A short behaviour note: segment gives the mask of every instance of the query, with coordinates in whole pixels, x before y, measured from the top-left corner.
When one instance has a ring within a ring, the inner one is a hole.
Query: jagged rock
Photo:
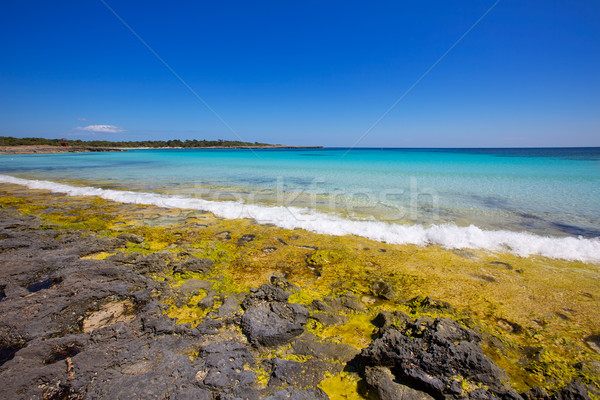
[[[254,290],[251,294],[246,297],[242,303],[242,308],[247,309],[268,303],[273,302],[287,302],[289,297],[289,293],[285,292],[284,290],[273,285],[267,284],[262,284],[258,289]]]
[[[219,308],[217,312],[217,317],[222,318],[234,317],[236,315],[240,312],[240,302],[235,296],[231,295],[225,297],[222,304]]]
[[[305,324],[308,316],[308,312],[302,305],[279,302],[273,302],[249,308],[244,313],[241,319],[242,332],[246,335],[251,343],[255,345],[270,346],[278,346],[289,342],[295,337],[303,333]]]
[[[548,394],[543,388],[539,387],[534,387],[529,390],[529,391],[522,393],[521,392],[521,397],[525,400],[535,400],[548,399],[549,395]]]
[[[162,252],[151,253],[138,259],[138,260],[133,263],[134,270],[142,274],[150,274],[162,272],[170,272],[171,268],[169,264],[175,257],[174,253],[164,251]]]
[[[243,300],[242,305],[245,311],[241,319],[242,331],[253,345],[275,346],[287,343],[303,332],[308,315],[308,311],[301,305],[288,303],[289,294],[281,289],[269,284],[264,284]]]
[[[553,394],[549,399],[552,400],[591,400],[591,398],[588,394],[589,388],[581,382],[571,382],[565,387],[561,390]],[[598,395],[598,393],[595,394]]]
[[[367,367],[365,371],[365,379],[368,385],[372,387],[380,400],[433,400],[435,399],[426,393],[395,382],[394,381],[395,378],[388,368],[382,367]]]
[[[125,241],[137,244],[140,244],[144,242],[144,237],[139,235],[133,234],[122,233],[117,236],[117,238]]]
[[[277,358],[271,361],[272,367],[272,374],[268,385],[277,387],[289,385],[295,388],[316,388],[320,382],[324,379],[326,373],[340,373],[343,367],[341,364],[312,360],[301,362],[279,359]]]
[[[366,366],[391,368],[398,383],[416,387],[436,398],[458,398],[462,396],[469,398],[518,398],[517,394],[510,389],[503,381],[508,380],[505,372],[495,365],[483,352],[479,344],[481,338],[476,332],[464,328],[454,321],[446,318],[433,319],[423,318],[408,324],[403,330],[393,326],[382,329],[380,337],[372,342],[370,346],[361,353],[360,360]],[[461,377],[474,383],[484,385],[485,389],[465,393],[456,378]]]
[[[188,272],[205,274],[209,272],[212,268],[214,264],[212,260],[205,258],[199,258],[191,256],[186,260],[178,262],[172,266],[173,272],[178,273],[183,273]]]
[[[210,344],[202,347],[198,358],[202,360],[198,371],[196,375],[196,379],[199,384],[204,387],[217,390],[230,391],[235,388],[240,388],[247,387],[255,382],[255,373],[244,368],[248,363],[254,363],[253,357],[247,348],[240,344],[226,341]]]

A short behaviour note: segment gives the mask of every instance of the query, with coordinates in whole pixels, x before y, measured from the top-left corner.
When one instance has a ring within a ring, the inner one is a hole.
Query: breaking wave
[[[451,224],[425,226],[393,224],[379,221],[349,220],[335,215],[315,211],[307,208],[259,205],[230,201],[212,201],[182,196],[87,187],[79,187],[47,181],[23,179],[0,174],[0,182],[22,185],[32,189],[43,189],[72,196],[97,196],[104,199],[127,203],[151,205],[168,208],[191,209],[207,211],[224,218],[251,218],[262,224],[269,223],[287,229],[302,228],[316,233],[340,236],[350,234],[388,243],[424,245],[437,244],[447,248],[464,248],[483,249],[493,251],[508,251],[520,256],[539,255],[551,258],[589,262],[600,262],[600,238],[567,237],[561,238],[540,236],[526,232],[515,232],[503,230],[484,230],[476,226],[461,227]]]

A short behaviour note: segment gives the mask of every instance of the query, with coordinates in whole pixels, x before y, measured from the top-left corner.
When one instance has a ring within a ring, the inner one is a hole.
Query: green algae
[[[97,234],[113,237],[121,233],[132,233],[144,236],[144,244],[127,244],[125,251],[146,254],[158,251],[184,252],[213,260],[215,266],[209,274],[159,274],[154,277],[176,286],[190,279],[209,280],[218,294],[243,293],[268,281],[274,273],[283,274],[296,289],[289,300],[307,305],[327,297],[351,293],[365,300],[366,312],[348,313],[348,323],[327,328],[311,321],[306,328],[321,339],[350,344],[359,349],[367,346],[376,328],[371,321],[379,311],[403,311],[412,317],[449,317],[470,328],[475,328],[494,340],[484,340],[483,350],[510,376],[510,384],[519,391],[537,385],[551,391],[562,386],[575,377],[596,385],[600,377],[576,367],[579,362],[600,361],[600,356],[585,343],[585,338],[595,333],[600,323],[598,312],[600,289],[597,284],[600,274],[597,265],[544,258],[537,256],[523,258],[509,253],[474,250],[452,251],[437,246],[391,245],[351,236],[339,237],[319,235],[300,230],[289,231],[271,226],[261,226],[250,220],[224,220],[202,212],[188,211],[178,213],[152,206],[127,205],[91,198],[71,198],[41,191],[25,190],[14,185],[1,185],[0,205],[20,210],[24,214],[36,214],[49,225],[66,229],[87,229]],[[213,310],[196,307],[201,293],[181,307],[175,307],[172,299],[164,299],[169,307],[167,314],[181,323],[197,324]],[[329,393],[356,393],[355,385],[339,377],[329,377],[325,385]],[[391,299],[374,298],[372,287],[376,281],[387,282],[397,294]],[[438,299],[452,306],[432,306],[427,298]],[[542,352],[531,356],[526,349],[541,348]],[[250,241],[240,241],[247,233],[256,236]],[[106,257],[104,253],[89,257]]]

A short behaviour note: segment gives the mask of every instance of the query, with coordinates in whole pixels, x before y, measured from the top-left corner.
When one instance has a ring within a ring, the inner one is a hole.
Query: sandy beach
[[[583,398],[594,393],[600,374],[598,368],[598,265],[535,257],[522,258],[508,253],[443,249],[438,246],[391,245],[351,236],[336,237],[257,224],[251,220],[227,220],[203,212],[118,203],[91,197],[69,197],[2,183],[0,205],[1,312],[0,338],[2,350],[0,377],[3,398],[60,398],[129,397],[143,393],[146,398],[214,398],[228,393],[233,398],[284,398],[329,399],[406,396],[413,398]]]

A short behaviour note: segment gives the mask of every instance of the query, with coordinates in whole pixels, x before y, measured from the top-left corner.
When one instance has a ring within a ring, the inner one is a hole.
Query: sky
[[[266,1],[246,2],[85,0],[52,2],[34,1],[3,2],[0,8],[0,136],[119,140],[218,139],[302,145],[381,147],[503,147],[600,146],[600,1],[515,0],[419,1]]]

